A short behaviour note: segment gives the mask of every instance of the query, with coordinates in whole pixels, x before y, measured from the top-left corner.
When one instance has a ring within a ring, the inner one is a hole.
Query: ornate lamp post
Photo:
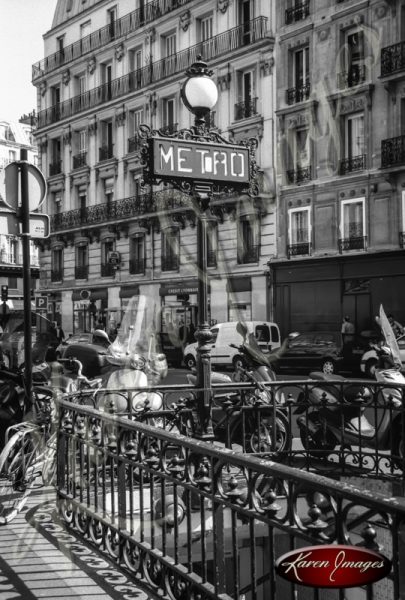
[[[218,94],[216,85],[211,78],[213,72],[208,69],[206,64],[199,55],[196,62],[186,71],[187,78],[181,89],[182,102],[195,116],[195,122],[193,126],[170,135],[161,130],[151,130],[146,124],[139,127],[139,137],[145,141],[142,146],[141,155],[145,183],[152,185],[167,182],[189,195],[198,220],[197,239],[198,299],[199,310],[197,330],[195,336],[198,342],[197,353],[197,437],[205,440],[213,438],[211,411],[212,400],[210,350],[211,333],[208,321],[207,232],[208,228],[210,201],[213,193],[246,193],[253,197],[258,195],[257,170],[255,158],[256,140],[252,139],[242,144],[232,144],[206,125],[206,118],[217,102]]]

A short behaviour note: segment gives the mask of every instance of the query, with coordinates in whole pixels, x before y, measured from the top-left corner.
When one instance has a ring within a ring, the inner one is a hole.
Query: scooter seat
[[[343,381],[346,379],[345,378],[339,375],[333,374],[333,375],[322,373],[324,372],[311,372],[309,376],[310,376],[311,379],[325,381],[330,382],[339,381]]]
[[[352,434],[354,433],[358,435],[359,433],[363,437],[371,438],[375,437],[376,432],[374,427],[372,426],[364,415],[359,416],[361,417],[356,417],[349,420],[345,428],[348,432]]]

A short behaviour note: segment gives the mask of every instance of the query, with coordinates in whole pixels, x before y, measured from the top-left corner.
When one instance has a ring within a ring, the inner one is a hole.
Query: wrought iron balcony
[[[114,276],[115,274],[116,268],[111,264],[107,263],[105,264],[101,264],[101,276],[103,277]]]
[[[381,146],[381,164],[382,168],[404,165],[405,163],[405,135],[401,135],[393,138],[387,139],[382,141]]]
[[[154,0],[116,20],[113,25],[109,24],[95,31],[89,35],[71,44],[39,61],[32,66],[32,77],[33,81],[42,76],[85,55],[104,47],[109,43],[124,37],[156,19],[177,8],[187,5],[191,0]]]
[[[89,266],[87,265],[81,265],[79,266],[75,266],[75,279],[86,279],[88,278]]]
[[[140,139],[138,135],[136,135],[128,139],[128,153],[130,153],[139,152],[141,148],[142,144],[142,140]]]
[[[54,176],[62,173],[62,161],[60,160],[54,162],[49,164],[49,176]]]
[[[207,251],[207,266],[210,267],[216,267],[217,265],[217,250]]]
[[[235,121],[241,120],[247,118],[257,115],[257,103],[258,97],[255,98],[250,98],[241,102],[235,104],[235,118],[234,116]]]
[[[291,105],[300,102],[302,102],[309,99],[311,90],[310,83],[306,81],[306,83],[297,87],[287,89],[286,94],[286,101],[288,105]]]
[[[358,85],[366,80],[366,69],[365,65],[354,65],[347,71],[343,71],[338,74],[338,85],[339,89],[343,89],[351,87]]]
[[[299,243],[287,245],[287,256],[289,260],[292,256],[294,256],[311,255],[311,243],[307,242],[301,242],[303,243]]]
[[[103,146],[99,148],[99,162],[110,159],[114,157],[113,149],[113,145],[103,145]]]
[[[340,160],[340,166],[339,170],[341,176],[352,172],[361,171],[366,168],[366,155],[360,155],[349,158]]]
[[[51,280],[52,282],[63,281],[64,273],[64,272],[63,268],[59,269],[52,269],[51,272]]]
[[[306,19],[309,15],[309,1],[300,3],[300,4],[296,3],[295,6],[285,11],[285,22],[287,25]]]
[[[287,177],[290,184],[296,184],[305,183],[312,180],[312,170],[311,165],[304,167],[298,167],[294,170],[287,170]]]
[[[179,256],[177,255],[172,255],[168,256],[162,256],[161,259],[161,267],[162,271],[167,271],[178,270],[179,268]]]
[[[399,232],[399,244],[402,249],[404,249],[405,247],[405,232],[403,231],[401,232]]]
[[[130,259],[129,262],[129,273],[132,274],[144,274],[145,272],[146,260],[147,259],[144,258],[140,259]]]
[[[238,264],[255,263],[259,261],[260,247],[259,245],[254,245],[242,251],[238,251],[237,260]]]
[[[405,42],[400,42],[384,48],[383,48],[381,52],[381,77],[386,77],[395,73],[403,71],[405,68]]]
[[[356,250],[365,250],[367,243],[367,236],[354,236],[352,237],[339,239],[338,242],[339,254],[345,251]]]
[[[55,214],[51,218],[51,232],[78,228],[85,226],[90,226],[117,220],[125,220],[132,217],[137,217],[149,214],[178,209],[192,208],[189,195],[173,190],[162,190],[149,194],[145,194],[134,196],[111,202],[76,209]]]
[[[169,123],[171,124],[166,124],[161,127],[159,131],[161,131],[163,135],[170,135],[176,133],[178,129],[178,123]]]
[[[73,155],[72,159],[73,169],[77,169],[84,166],[87,166],[87,151],[83,151],[75,155]]]
[[[114,100],[135,92],[151,84],[160,82],[164,79],[172,77],[177,74],[183,74],[190,65],[197,60],[197,55],[202,55],[208,63],[218,57],[232,53],[245,45],[246,26],[250,29],[251,44],[266,38],[268,18],[262,16],[190,47],[172,56],[152,63],[136,71],[127,74],[63,102],[40,111],[38,115],[38,129],[67,118],[86,110],[95,108],[110,100]]]

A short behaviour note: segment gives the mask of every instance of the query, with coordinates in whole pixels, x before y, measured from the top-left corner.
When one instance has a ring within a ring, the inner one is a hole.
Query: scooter
[[[344,397],[340,400],[339,391],[343,387],[335,385],[345,380],[337,375],[331,376],[316,372],[310,374],[311,379],[323,382],[318,386],[313,386],[306,395],[302,392],[297,400],[299,405],[294,414],[301,414],[297,420],[302,444],[309,454],[319,457],[328,457],[338,445],[349,447],[355,446],[364,449],[390,450],[395,463],[399,465],[404,457],[402,434],[403,397],[405,393],[405,379],[394,362],[391,350],[388,346],[375,346],[374,350],[378,358],[378,363],[375,373],[376,380],[388,385],[375,391],[374,395],[370,388],[360,383],[345,385],[343,389]],[[368,407],[372,409],[373,425],[368,419],[365,413]]]
[[[276,378],[272,366],[272,360],[277,360],[273,353],[264,354],[251,333],[247,339],[247,329],[240,321],[237,326],[237,330],[243,338],[243,342],[240,346],[232,345],[243,358],[244,366],[239,366],[232,379],[229,375],[215,372],[211,374],[211,384],[233,384],[237,382],[253,382],[254,390],[249,389],[238,392],[216,391],[213,398],[214,404],[212,414],[215,439],[222,442],[229,448],[234,444],[241,445],[245,452],[255,453],[288,451],[291,446],[291,431],[284,404],[284,396],[278,391],[274,392],[270,386],[266,387],[265,382],[274,382]],[[182,433],[193,436],[194,430],[194,425],[189,418],[182,428]],[[197,375],[187,374],[188,382],[195,385]]]

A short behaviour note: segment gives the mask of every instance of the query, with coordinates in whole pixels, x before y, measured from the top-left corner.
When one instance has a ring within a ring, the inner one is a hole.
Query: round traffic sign
[[[34,165],[26,162],[28,174],[28,195],[29,211],[32,212],[38,209],[45,199],[47,190],[46,181],[41,171]],[[5,192],[3,195],[3,199],[8,206],[13,210],[17,210],[21,193],[19,176],[20,166],[23,161],[9,163],[4,169],[5,177]]]

